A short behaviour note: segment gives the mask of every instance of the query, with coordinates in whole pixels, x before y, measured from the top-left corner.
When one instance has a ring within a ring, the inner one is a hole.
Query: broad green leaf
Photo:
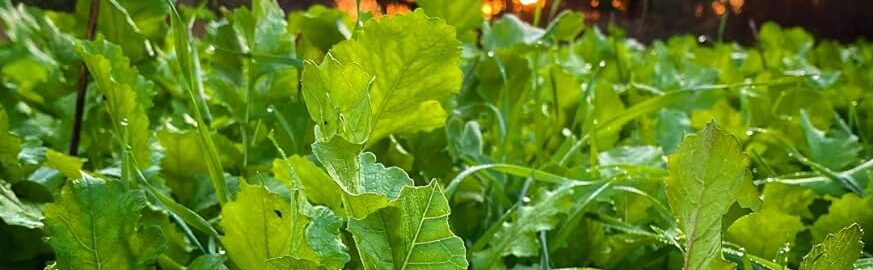
[[[295,12],[289,15],[288,20],[288,27],[292,33],[300,32],[303,39],[312,44],[323,52],[327,52],[333,45],[347,39],[351,34],[350,30],[353,26],[353,21],[349,19],[345,12],[334,9],[329,9],[320,5],[313,5],[305,11]]]
[[[852,193],[848,193],[839,198],[831,198],[831,203],[826,214],[819,217],[812,226],[811,230],[814,242],[818,242],[823,240],[827,234],[837,231],[852,224],[856,224],[865,230],[873,231],[873,197],[859,197]],[[867,243],[873,243],[873,233],[864,235],[863,240]]]
[[[346,221],[332,212],[329,208],[321,206],[315,206],[305,210],[310,219],[305,232],[306,241],[317,256],[315,257],[304,258],[315,262],[328,269],[342,269],[347,262],[351,259],[348,253],[348,249],[341,239],[341,229]]]
[[[507,48],[517,44],[533,44],[545,34],[545,31],[526,23],[513,14],[508,14],[488,25],[482,29],[482,35],[481,40],[484,49],[493,50],[501,48]]]
[[[748,253],[764,258],[774,258],[779,250],[785,246],[795,246],[795,238],[797,234],[805,229],[800,217],[787,214],[774,209],[767,209],[759,212],[755,212],[742,217],[734,222],[728,229],[725,236],[726,240],[740,245],[745,248]]]
[[[321,267],[315,262],[303,259],[297,259],[291,256],[284,256],[267,260],[267,265],[273,270],[286,270],[290,269],[305,270],[319,270],[325,268]]]
[[[195,210],[201,210],[217,203],[216,199],[210,196],[214,191],[209,182],[204,176],[208,173],[209,169],[203,158],[204,152],[201,147],[198,134],[192,131],[178,132],[167,130],[159,130],[156,135],[157,140],[164,150],[163,158],[161,160],[161,174],[178,202]]]
[[[298,212],[297,203],[290,203],[279,196],[270,192],[263,187],[243,184],[236,196],[236,200],[225,204],[222,210],[222,218],[220,225],[225,233],[221,240],[231,261],[242,269],[267,269],[266,260],[271,258],[292,255],[292,248],[299,248],[307,218]],[[296,201],[297,197],[291,199]]]
[[[229,269],[223,264],[227,259],[225,256],[209,254],[205,254],[200,256],[193,261],[187,268],[189,270],[225,270]]]
[[[69,178],[81,178],[81,172],[80,172],[85,161],[82,159],[77,157],[71,156],[55,151],[51,149],[46,149],[46,166],[53,168],[61,172],[65,176]]]
[[[100,0],[100,6],[97,18],[97,31],[102,34],[110,41],[121,46],[126,56],[136,62],[148,57],[149,49],[145,43],[150,39],[162,38],[165,34],[162,30],[165,25],[166,17],[170,9],[165,0]],[[76,16],[84,24],[88,19],[91,1],[77,1]]]
[[[149,167],[151,152],[149,148],[149,122],[147,111],[152,107],[153,83],[140,76],[138,70],[131,67],[128,58],[123,55],[120,47],[102,39],[94,41],[80,41],[76,43],[76,50],[87,65],[101,93],[105,98],[106,108],[112,121],[112,126],[119,141],[127,141],[140,169]],[[124,135],[129,136],[127,140],[121,139]]]
[[[448,222],[450,211],[449,205],[436,181],[432,181],[430,185],[421,187],[404,187],[399,198],[386,207],[375,212],[363,219],[350,219],[348,229],[354,237],[364,269],[466,269],[468,265],[465,257],[466,251],[463,241],[451,232]]]
[[[370,93],[373,131],[369,138],[371,143],[393,133],[411,133],[421,131],[428,131],[444,125],[446,114],[440,104],[450,95],[459,91],[462,79],[460,65],[460,44],[455,37],[455,30],[440,19],[427,17],[421,9],[410,13],[368,21],[355,35],[353,39],[341,42],[333,47],[331,54],[343,63],[359,63],[366,73],[376,77]]]
[[[140,222],[147,227],[152,226],[160,228],[165,240],[165,249],[161,252],[162,259],[158,259],[158,264],[162,269],[174,264],[167,262],[170,261],[183,263],[189,261],[191,252],[193,248],[184,232],[171,220],[169,212],[154,210],[148,207],[141,212],[142,216]]]
[[[573,11],[565,11],[561,13],[554,19],[550,22],[546,29],[546,33],[559,41],[573,41],[581,32],[585,26],[584,13]]]
[[[340,214],[345,212],[342,208],[342,192],[337,183],[322,169],[316,166],[313,162],[306,158],[294,155],[288,159],[297,177],[301,183],[307,198],[313,203],[327,206],[336,213]]]
[[[232,262],[243,269],[268,269],[267,259],[289,256],[299,259],[309,260],[334,269],[342,268],[349,259],[345,246],[339,239],[339,230],[342,224],[342,220],[325,207],[311,207],[306,204],[305,199],[300,193],[292,192],[290,203],[277,194],[272,193],[263,187],[244,184],[235,201],[226,204],[222,212],[221,227],[226,231],[222,241]]]
[[[479,7],[483,5],[482,0],[420,0],[415,2],[424,10],[428,16],[445,19],[446,23],[455,27],[458,39],[464,41],[474,41],[476,37],[475,31],[483,24],[483,15]]]
[[[143,192],[128,190],[118,180],[106,180],[94,177],[83,173],[82,178],[68,182],[61,192],[56,202],[46,205],[44,213],[45,217],[44,221],[49,243],[57,254],[57,267],[63,269],[146,269],[153,268],[154,260],[164,248],[164,241],[161,231],[158,227],[141,227],[140,222],[140,213],[145,204],[145,197]]]
[[[473,252],[472,263],[474,269],[504,269],[505,267],[502,257],[510,255],[518,257],[528,257],[538,255],[541,248],[536,234],[540,231],[553,229],[560,220],[560,216],[571,211],[579,197],[576,191],[580,186],[569,182],[552,191],[546,190],[541,190],[538,195],[534,197],[529,205],[521,206],[512,220],[494,226],[501,226],[487,242],[487,247],[480,251]]]
[[[810,211],[809,207],[816,198],[814,191],[804,187],[779,183],[767,183],[763,190],[763,197],[762,210],[773,209],[789,214],[806,218],[811,218],[814,216]]]
[[[18,159],[19,154],[21,150],[21,139],[16,135],[10,132],[9,125],[9,119],[4,107],[0,104],[0,175],[5,177],[14,183],[18,181],[21,177],[21,168]]]
[[[40,210],[36,205],[20,200],[16,195],[11,188],[11,185],[0,179],[0,218],[5,223],[9,225],[20,226],[31,229],[40,228],[44,225],[41,221],[43,215]]]
[[[344,194],[344,206],[352,217],[360,219],[385,206],[391,201],[399,197],[404,186],[411,186],[415,183],[402,169],[395,167],[387,167],[376,162],[376,156],[370,152],[360,153],[361,145],[351,144],[337,137],[329,142],[317,142],[312,145],[314,154],[325,167],[328,173],[340,187]]]
[[[678,147],[685,135],[691,131],[690,124],[691,126],[690,120],[684,112],[678,110],[668,109],[661,109],[657,114],[657,124],[655,128],[655,136],[658,143],[666,154],[672,154]]]
[[[736,200],[736,194],[743,181],[748,181],[746,174],[748,160],[742,152],[737,138],[709,123],[704,130],[686,137],[675,153],[668,157],[668,176],[666,180],[666,193],[669,204],[679,221],[680,228],[686,233],[683,269],[708,269],[713,261],[720,260],[722,232],[722,218]]]
[[[809,118],[809,114],[802,110],[801,114],[802,118],[801,125],[804,131],[809,149],[809,158],[813,161],[832,170],[842,170],[860,160],[859,155],[863,148],[859,141],[858,137],[839,127],[833,127],[827,134],[824,132],[815,128]]]
[[[763,203],[760,193],[757,187],[752,180],[752,173],[747,170],[745,174],[746,180],[742,181],[739,186],[736,194],[737,202],[741,207],[750,209],[753,211],[758,211]]]
[[[358,64],[354,63],[343,64],[328,54],[320,66],[308,60],[304,65],[302,79],[303,93],[310,116],[317,126],[316,137],[322,140],[328,140],[337,134],[352,143],[361,144],[366,142],[372,128],[371,107],[368,93],[375,79],[364,72]]]
[[[864,233],[862,228],[855,223],[847,227],[834,234],[829,234],[822,243],[815,246],[812,249],[803,259],[800,265],[800,270],[849,270],[853,269],[853,264],[860,256],[864,244],[861,239]]]

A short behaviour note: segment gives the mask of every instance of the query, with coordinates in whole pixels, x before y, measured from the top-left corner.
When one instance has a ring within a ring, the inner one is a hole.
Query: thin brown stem
[[[80,66],[79,78],[77,88],[77,93],[71,137],[71,141],[69,151],[70,155],[77,156],[81,130],[82,120],[84,112],[85,100],[89,74],[87,67],[84,62]],[[87,40],[93,40],[95,33],[99,10],[100,0],[91,0],[86,36]]]

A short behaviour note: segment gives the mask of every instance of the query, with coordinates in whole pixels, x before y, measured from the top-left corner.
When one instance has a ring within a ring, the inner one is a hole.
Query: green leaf
[[[44,225],[41,221],[43,215],[40,210],[36,205],[20,200],[13,191],[10,186],[11,185],[0,179],[0,218],[6,224],[25,227],[31,229],[40,228]]]
[[[299,247],[306,222],[306,218],[298,212],[297,205],[286,201],[279,196],[270,192],[263,187],[243,184],[234,201],[224,205],[220,225],[225,233],[221,240],[231,261],[242,269],[267,269],[266,260],[271,258],[292,255],[292,247]]]
[[[853,269],[853,263],[859,259],[864,244],[861,240],[863,233],[862,228],[856,224],[852,224],[835,234],[829,234],[822,243],[815,246],[812,249],[803,259],[800,265],[800,270],[849,270]]]
[[[333,45],[345,40],[352,35],[350,30],[354,22],[348,18],[347,14],[340,10],[334,9],[329,9],[320,5],[313,5],[305,11],[295,12],[289,15],[288,22],[288,28],[293,32],[300,32],[302,38],[312,44],[323,52],[327,52]]]
[[[303,259],[297,259],[291,256],[284,256],[267,260],[267,264],[270,268],[268,269],[279,270],[297,269],[300,270],[319,270],[324,268],[319,266],[318,264],[312,261]]]
[[[306,158],[294,155],[290,157],[288,160],[293,168],[294,173],[302,185],[307,198],[313,203],[327,206],[336,213],[344,213],[342,209],[342,192],[338,184],[322,169],[316,166],[313,162]]]
[[[486,25],[482,31],[482,44],[484,49],[491,50],[502,48],[507,48],[517,44],[533,44],[545,34],[545,31],[526,23],[513,14],[508,14],[493,22],[491,25]]]
[[[454,29],[441,20],[427,17],[421,9],[410,13],[368,21],[352,39],[339,43],[331,50],[331,54],[343,63],[359,63],[366,73],[375,77],[375,81],[371,90],[370,95],[373,129],[369,139],[372,143],[390,134],[428,131],[444,125],[446,114],[440,104],[450,95],[459,91],[462,79],[460,64],[460,44],[455,37]]]
[[[805,225],[801,221],[800,217],[787,214],[774,209],[767,209],[744,216],[734,222],[728,229],[726,235],[726,240],[739,244],[745,248],[748,253],[759,256],[763,258],[774,258],[779,250],[786,245],[791,246],[795,246],[795,238],[797,234],[805,229]]]
[[[432,181],[430,185],[422,187],[404,187],[399,198],[386,207],[375,212],[363,219],[350,219],[348,229],[355,239],[364,269],[467,269],[466,252],[463,241],[451,232],[448,222],[450,211],[449,205],[436,181]]]
[[[317,142],[312,145],[314,154],[325,167],[328,173],[340,187],[344,194],[344,206],[352,217],[360,219],[381,208],[385,207],[390,201],[399,198],[403,186],[412,186],[414,182],[402,169],[395,167],[386,168],[383,164],[376,163],[376,156],[370,152],[360,153],[361,145],[351,144],[337,137],[328,142]]]
[[[865,197],[859,197],[852,193],[848,193],[839,198],[831,198],[831,203],[828,209],[828,212],[817,219],[811,228],[812,235],[815,242],[822,241],[825,237],[828,234],[855,223],[863,229],[873,231],[873,197],[869,196]],[[863,237],[864,242],[873,243],[873,234],[868,234]]]
[[[161,175],[166,181],[167,186],[171,188],[178,202],[195,210],[201,210],[217,203],[216,199],[209,195],[214,191],[207,178],[201,177],[207,174],[209,169],[203,158],[204,152],[201,147],[198,134],[192,131],[176,132],[164,129],[157,132],[156,137],[164,152],[161,162]]]
[[[487,246],[484,250],[473,252],[472,264],[475,269],[504,269],[505,267],[502,257],[510,255],[518,257],[528,257],[538,255],[541,248],[536,235],[539,231],[550,230],[560,221],[560,215],[565,214],[572,210],[578,196],[575,192],[580,186],[571,182],[563,185],[552,191],[542,189],[531,201],[529,205],[521,206],[512,220],[493,225],[501,227],[486,241]]]
[[[82,167],[85,161],[81,158],[76,157],[67,155],[50,149],[46,149],[46,166],[53,168],[61,172],[65,176],[69,178],[81,178],[81,173]]]
[[[459,40],[468,41],[475,41],[476,35],[475,31],[483,24],[483,15],[479,7],[483,5],[482,0],[420,0],[415,2],[424,10],[428,16],[445,19],[446,23],[454,27]]]
[[[230,196],[227,190],[227,183],[224,175],[224,171],[216,145],[212,138],[212,135],[205,121],[200,108],[201,101],[198,98],[198,94],[203,92],[203,85],[200,76],[199,57],[192,41],[189,29],[190,26],[184,22],[176,9],[173,0],[166,0],[172,10],[171,15],[171,26],[173,34],[174,47],[177,61],[187,84],[188,101],[194,114],[199,141],[201,149],[205,150],[205,163],[208,169],[208,173],[219,202],[223,204],[229,200]]]
[[[339,239],[339,230],[343,221],[324,206],[309,207],[300,193],[292,193],[290,203],[277,194],[272,193],[263,187],[243,184],[236,200],[225,205],[222,214],[223,219],[220,224],[226,233],[221,240],[225,247],[232,262],[243,269],[268,269],[267,259],[287,256],[312,261],[333,268],[341,268],[349,259],[345,246]]]
[[[809,208],[817,196],[813,190],[799,186],[779,183],[767,183],[763,190],[763,197],[762,210],[773,209],[789,214],[806,218],[814,217]]]
[[[318,263],[328,269],[342,269],[347,262],[351,259],[348,253],[348,249],[341,239],[341,235],[340,231],[344,224],[345,220],[336,215],[328,208],[321,206],[315,206],[306,210],[310,220],[305,233],[306,239],[308,244],[318,256],[307,258]]]
[[[147,111],[152,107],[153,83],[140,76],[138,70],[131,67],[128,58],[123,55],[120,47],[102,39],[94,41],[76,41],[76,50],[87,65],[105,99],[106,108],[112,121],[112,126],[120,141],[126,141],[129,145],[132,153],[141,169],[146,168],[150,165],[151,152],[149,146],[149,122]],[[120,138],[125,135],[130,137],[126,140]]]
[[[841,170],[860,161],[859,155],[863,148],[859,141],[858,137],[852,134],[848,130],[844,130],[839,127],[832,128],[827,134],[824,132],[815,128],[810,120],[807,112],[802,110],[801,115],[802,118],[801,125],[804,131],[809,149],[809,158],[814,162],[833,170]]]
[[[686,137],[675,153],[668,157],[668,176],[666,182],[666,193],[669,204],[679,221],[679,225],[686,235],[683,269],[707,269],[714,260],[718,260],[721,248],[722,228],[721,229],[722,218],[736,200],[737,189],[747,180],[746,175],[748,160],[741,150],[738,140],[710,123],[704,130]]]
[[[22,174],[20,165],[18,161],[18,157],[21,150],[21,139],[16,135],[10,132],[9,125],[9,119],[4,107],[0,104],[0,176],[5,177],[14,183],[20,180]]]
[[[148,39],[162,38],[166,35],[162,30],[165,25],[165,20],[170,8],[164,0],[100,0],[100,6],[97,18],[97,30],[110,41],[121,46],[126,56],[136,62],[147,57],[149,53],[146,43]],[[89,14],[91,1],[77,1],[76,16],[82,22],[87,22]]]
[[[223,263],[228,259],[224,256],[211,254],[206,254],[200,256],[191,263],[187,268],[187,270],[225,270],[229,269]]]
[[[48,242],[56,252],[58,269],[144,269],[153,268],[154,260],[164,248],[164,240],[158,227],[140,227],[140,213],[145,205],[145,197],[143,192],[128,190],[119,181],[96,178],[84,173],[81,178],[68,182],[55,203],[48,204],[45,208],[45,227],[49,238]]]
[[[584,14],[576,11],[564,11],[550,22],[546,29],[547,35],[550,35],[559,41],[573,41],[581,32],[585,26]]]
[[[371,107],[368,92],[373,84],[374,78],[363,71],[357,63],[342,64],[328,53],[321,65],[317,66],[311,60],[305,63],[302,77],[303,93],[310,116],[317,126],[316,137],[322,140],[328,140],[335,135],[339,135],[351,143],[360,144],[365,143],[372,129]]]

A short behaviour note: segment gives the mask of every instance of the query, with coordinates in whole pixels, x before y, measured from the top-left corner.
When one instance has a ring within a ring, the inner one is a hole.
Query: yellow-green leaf
[[[713,261],[720,259],[722,234],[722,218],[736,200],[737,191],[747,179],[746,174],[748,159],[741,151],[739,141],[733,136],[724,132],[710,122],[704,130],[686,137],[675,153],[668,157],[668,176],[666,182],[666,193],[669,205],[679,221],[679,226],[686,234],[683,269],[690,270],[708,269]]]
[[[342,42],[332,47],[331,54],[342,63],[359,63],[366,73],[375,77],[375,81],[370,93],[373,131],[370,136],[370,143],[393,133],[408,133],[431,130],[444,125],[446,114],[440,104],[450,95],[460,90],[462,76],[460,68],[460,43],[455,37],[455,30],[440,19],[427,17],[422,9],[409,13],[368,21],[355,35],[353,39]]]

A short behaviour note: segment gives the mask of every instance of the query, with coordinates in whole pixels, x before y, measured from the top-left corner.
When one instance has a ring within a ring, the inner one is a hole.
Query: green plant
[[[100,11],[91,18],[89,1],[79,0],[75,13],[48,11],[0,0],[0,81],[0,268],[37,269],[551,269],[870,269],[873,222],[873,153],[869,143],[873,124],[873,45],[863,41],[847,44],[814,40],[805,30],[765,24],[752,47],[729,43],[700,44],[693,36],[678,36],[645,46],[625,37],[620,29],[587,27],[581,13],[552,11],[546,28],[536,28],[512,15],[484,22],[477,0],[418,0],[421,9],[396,15],[351,13],[319,6],[285,15],[274,0],[254,0],[251,6],[213,11],[205,3],[189,7],[165,0],[99,0]],[[74,156],[57,151],[70,148],[71,127],[76,120],[78,69],[83,64],[91,74],[82,108],[80,143],[73,143]],[[95,39],[88,38],[88,19],[97,20]]]

